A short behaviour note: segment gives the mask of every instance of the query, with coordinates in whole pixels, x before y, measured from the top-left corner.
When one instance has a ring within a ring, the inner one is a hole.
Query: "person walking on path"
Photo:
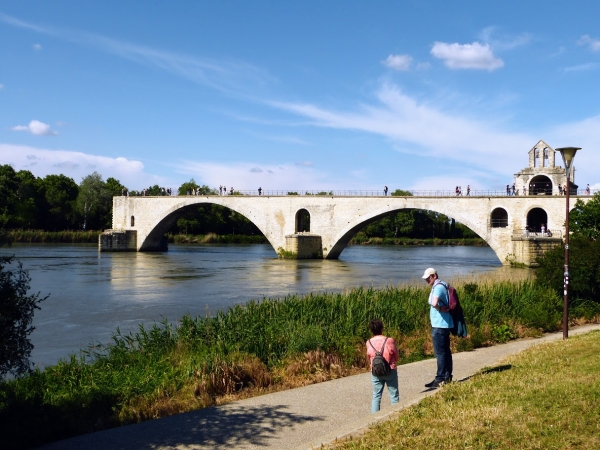
[[[371,370],[373,371],[373,360],[379,352],[389,364],[391,370],[388,375],[382,376],[377,376],[372,373],[371,378],[373,386],[373,393],[371,409],[371,413],[377,413],[380,409],[380,405],[384,387],[387,384],[391,404],[395,404],[399,403],[397,363],[399,353],[394,339],[383,335],[383,322],[379,319],[372,319],[368,325],[373,337],[367,341],[367,355],[370,361]]]
[[[447,284],[439,279],[437,272],[434,268],[427,268],[422,277],[432,289],[429,296],[428,302],[430,306],[430,320],[432,328],[432,340],[437,363],[437,370],[435,378],[432,382],[425,384],[425,387],[432,388],[437,388],[448,382],[452,381],[453,364],[452,355],[450,348],[450,331],[453,327],[453,320],[448,308],[449,302]]]
[[[387,196],[388,191],[388,187],[386,186],[384,186],[384,196]]]

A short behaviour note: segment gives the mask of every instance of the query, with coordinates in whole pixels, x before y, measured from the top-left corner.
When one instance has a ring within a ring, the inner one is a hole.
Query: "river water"
[[[358,286],[380,287],[418,280],[426,267],[434,266],[444,279],[484,272],[488,276],[505,270],[490,247],[352,246],[345,249],[338,260],[278,260],[270,245],[171,245],[167,253],[98,253],[97,245],[35,244],[16,244],[9,248],[2,248],[2,254],[15,254],[30,274],[32,291],[51,295],[34,315],[35,331],[30,335],[34,348],[30,359],[39,367],[52,364],[94,343],[107,343],[117,328],[124,332],[136,330],[139,324],[163,320],[175,321],[187,313],[193,316],[210,314],[250,300],[321,291],[335,292]]]

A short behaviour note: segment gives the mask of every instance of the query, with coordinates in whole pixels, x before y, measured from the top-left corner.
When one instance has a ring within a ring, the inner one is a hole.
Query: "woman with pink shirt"
[[[381,399],[384,387],[387,383],[391,403],[396,405],[399,401],[398,380],[396,363],[399,357],[399,353],[394,339],[383,335],[383,324],[381,320],[377,319],[372,319],[369,324],[369,328],[373,336],[367,343],[367,355],[369,358],[372,370],[373,359],[376,355],[376,352],[381,352],[386,361],[390,364],[391,370],[388,376],[379,376],[371,375],[372,382],[373,386],[372,413],[377,413],[380,409]]]

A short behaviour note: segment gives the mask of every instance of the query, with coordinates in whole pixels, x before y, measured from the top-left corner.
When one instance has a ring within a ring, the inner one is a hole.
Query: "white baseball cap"
[[[433,275],[437,275],[437,271],[433,268],[427,268],[424,273],[422,277],[423,279],[427,279],[429,276]]]

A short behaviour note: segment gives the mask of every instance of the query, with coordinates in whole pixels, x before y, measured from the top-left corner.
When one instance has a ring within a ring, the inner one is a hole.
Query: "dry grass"
[[[453,384],[445,388],[437,395],[426,399],[417,405],[401,412],[394,419],[378,425],[362,437],[336,445],[335,449],[380,449],[403,448],[418,450],[423,449],[596,449],[600,446],[600,331],[554,343],[537,346],[519,355],[507,359],[503,364],[483,371],[467,382]]]

